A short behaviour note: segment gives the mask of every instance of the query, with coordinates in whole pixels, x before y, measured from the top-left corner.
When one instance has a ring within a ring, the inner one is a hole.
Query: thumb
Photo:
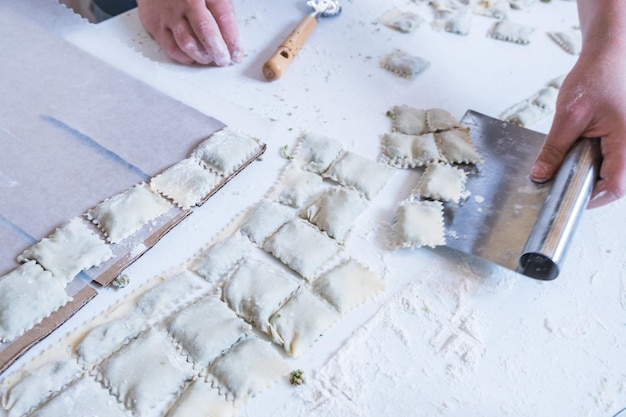
[[[536,182],[542,183],[547,181],[554,177],[560,166],[566,154],[572,146],[575,141],[579,138],[584,130],[585,125],[576,120],[571,113],[567,114],[559,112],[557,108],[553,123],[542,147],[531,169],[530,175],[532,180]]]
[[[554,140],[549,142],[547,138],[546,141],[532,167],[530,175],[532,180],[539,183],[543,183],[554,177],[564,158],[565,154],[569,148],[565,149],[551,145]]]

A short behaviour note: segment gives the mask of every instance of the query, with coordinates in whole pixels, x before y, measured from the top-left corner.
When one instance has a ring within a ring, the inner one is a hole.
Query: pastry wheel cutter
[[[263,66],[262,71],[265,78],[269,81],[273,81],[281,77],[283,73],[293,60],[313,31],[317,25],[318,17],[334,17],[339,15],[342,10],[339,0],[308,0],[307,5],[313,10],[311,14],[305,16],[282,43],[273,55]]]
[[[587,206],[593,186],[598,176],[601,159],[599,139],[580,138],[570,150],[554,179],[544,184],[534,183],[529,176],[530,170],[545,139],[545,134],[540,133],[468,110],[461,120],[462,124],[470,129],[471,136],[484,161],[468,172],[466,188],[470,193],[469,197],[459,205],[446,205],[444,214],[446,225],[446,246],[465,253],[470,254],[536,279],[551,280],[558,276],[563,260],[579,219]]]

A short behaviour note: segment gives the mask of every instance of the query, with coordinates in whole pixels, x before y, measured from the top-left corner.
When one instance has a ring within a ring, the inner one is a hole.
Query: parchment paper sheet
[[[0,276],[16,267],[15,257],[25,248],[51,233],[75,216],[81,216],[90,208],[107,198],[151,177],[184,158],[198,143],[223,126],[220,122],[159,92],[75,47],[12,8],[18,9],[17,2],[9,1],[0,6],[0,54],[2,61],[0,68]]]

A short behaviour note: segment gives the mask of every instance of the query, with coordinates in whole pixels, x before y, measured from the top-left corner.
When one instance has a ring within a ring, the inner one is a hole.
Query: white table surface
[[[351,251],[384,278],[388,290],[335,325],[296,365],[305,369],[307,384],[295,388],[282,381],[253,400],[243,414],[255,416],[613,416],[626,405],[626,267],[624,263],[625,201],[584,213],[557,281],[539,282],[463,255],[442,250],[390,251],[384,246],[394,209],[410,188],[411,173],[399,173],[372,205],[353,233]],[[95,26],[83,23],[57,29],[64,38],[117,67],[203,112],[263,139],[269,146],[263,161],[255,163],[159,243],[129,269],[131,287],[165,269],[182,262],[239,213],[260,199],[276,180],[287,161],[281,157],[281,147],[292,146],[301,131],[321,133],[341,141],[349,149],[376,160],[380,152],[380,137],[391,128],[385,111],[400,103],[423,108],[442,107],[460,119],[468,108],[493,116],[535,93],[553,79],[566,73],[576,60],[551,41],[545,32],[569,29],[577,23],[575,2],[560,0],[536,4],[528,10],[511,12],[510,18],[536,27],[530,45],[518,45],[488,38],[486,34],[495,19],[474,15],[470,36],[464,37],[432,29],[433,12],[425,3],[402,0],[344,2],[342,16],[332,20],[323,20],[281,80],[269,83],[262,78],[261,66],[307,10],[304,0],[265,1],[234,0],[247,53],[243,63],[225,68],[180,66],[166,58],[142,27],[134,10]],[[397,47],[431,61],[430,68],[414,80],[401,79],[380,68],[379,59]],[[419,12],[427,22],[413,34],[398,33],[380,24],[379,18],[392,7]],[[546,133],[551,123],[550,116],[531,128]],[[92,304],[80,313],[82,320],[100,309]],[[105,302],[121,296],[113,291],[97,296]],[[61,331],[69,331],[81,321],[72,318]]]

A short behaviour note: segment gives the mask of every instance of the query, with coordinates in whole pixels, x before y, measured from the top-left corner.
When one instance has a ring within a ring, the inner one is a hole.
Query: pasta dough
[[[499,19],[503,19],[507,17],[511,10],[509,0],[480,0],[474,9],[474,13],[482,15]]]
[[[323,186],[322,178],[318,174],[303,170],[293,165],[289,165],[282,174],[277,185],[270,194],[269,198],[280,203],[296,208],[300,207],[314,195],[322,190]]]
[[[508,19],[502,19],[494,24],[491,30],[490,36],[496,39],[521,44],[526,44],[530,43],[530,35],[534,32],[534,28],[523,24],[513,22]]]
[[[192,269],[202,276],[208,281],[213,283],[220,279],[243,258],[249,253],[254,246],[243,234],[236,232],[225,239],[217,242],[198,256],[192,263]]]
[[[301,136],[298,144],[295,157],[304,162],[303,169],[319,174],[327,170],[331,163],[338,158],[343,150],[342,145],[335,140],[322,135],[306,133]]]
[[[579,30],[575,30],[573,29],[568,31],[554,32],[549,32],[548,34],[550,37],[552,39],[567,52],[573,55],[579,55],[581,51],[582,47],[582,32]]]
[[[402,11],[395,9],[391,9],[382,18],[381,20],[384,25],[404,33],[408,33],[413,32],[423,24],[425,20],[415,13],[408,11]]]
[[[190,356],[194,368],[202,369],[209,365],[212,361],[246,335],[252,328],[242,320],[223,302],[216,296],[208,296],[184,308],[169,319],[166,325],[168,332],[180,345],[186,354]]]
[[[381,60],[381,66],[395,75],[402,78],[413,79],[422,73],[430,67],[430,62],[421,57],[412,55],[401,49],[396,49]]]
[[[464,36],[468,35],[471,27],[471,23],[472,19],[471,14],[466,12],[462,12],[454,14],[444,21],[444,28],[446,32],[447,32]]]
[[[31,328],[72,299],[65,293],[65,283],[54,279],[49,271],[46,271],[34,261],[28,261],[11,272],[0,278],[0,341],[3,343],[11,341]]]
[[[240,230],[242,234],[246,235],[250,240],[258,245],[262,245],[266,238],[273,234],[279,228],[288,221],[295,217],[295,212],[292,208],[276,202],[268,200],[262,200],[252,212]]]
[[[247,260],[243,263],[239,267],[224,284],[223,297],[231,309],[248,322],[265,332],[269,333],[269,319],[280,307],[291,294],[298,288],[300,283],[272,267],[264,263]]]
[[[158,194],[151,191],[146,184],[139,184],[124,192],[109,198],[87,212],[88,219],[93,221],[105,234],[111,243],[118,243],[134,233],[147,223],[168,211],[171,206],[167,200]]]
[[[307,290],[301,289],[270,319],[270,329],[271,335],[275,342],[282,345],[287,354],[296,357],[304,353],[340,316],[327,304]]]
[[[443,214],[443,204],[438,201],[404,201],[397,209],[396,219],[394,233],[394,243],[397,247],[416,248],[424,246],[434,247],[445,244]]]
[[[185,381],[189,381],[194,374],[191,366],[177,350],[166,335],[157,328],[152,328],[124,347],[102,363],[99,367],[99,377],[104,385],[134,414],[144,415],[158,405],[168,400],[172,401],[175,395],[182,390]]]
[[[226,127],[213,134],[196,148],[192,154],[192,158],[195,158],[201,161],[210,169],[223,176],[227,176],[233,173],[241,164],[252,156],[257,150],[259,145],[257,141],[251,137],[229,127]]]
[[[443,157],[450,163],[469,163],[476,164],[481,162],[481,158],[472,141],[469,133],[469,129],[463,128],[455,129],[443,131],[435,134],[437,145]]]
[[[26,406],[42,416],[138,416],[158,414],[173,417],[192,415],[223,416],[237,414],[236,407],[287,374],[289,369],[283,350],[294,356],[302,353],[342,314],[376,293],[383,285],[369,270],[355,261],[343,262],[314,287],[307,281],[319,276],[340,252],[350,230],[369,203],[365,196],[374,196],[383,186],[394,170],[355,154],[346,153],[331,139],[311,135],[303,139],[292,167],[312,178],[316,186],[299,196],[304,183],[298,181],[289,184],[297,202],[308,205],[303,211],[265,198],[247,218],[237,217],[238,224],[229,226],[220,236],[181,267],[156,276],[120,304],[68,336],[43,360],[53,359],[37,371],[43,378],[34,382],[25,378],[21,383],[33,392],[33,403],[48,401],[44,406]],[[195,170],[197,166],[190,159],[154,179],[151,185],[160,191],[184,177],[185,165]],[[322,176],[314,171],[329,172],[340,185],[325,183]],[[51,274],[30,261],[22,266],[33,265],[52,283]],[[162,198],[141,183],[132,192],[147,192]],[[107,234],[110,240],[123,234],[114,227]],[[59,365],[68,367],[57,375],[44,369],[55,369]],[[289,182],[292,171],[286,169],[282,179]],[[58,359],[59,350],[71,357]],[[283,349],[270,342],[279,339]],[[105,217],[98,217],[99,226],[105,221]],[[103,214],[93,209],[93,216]]]
[[[87,227],[80,218],[73,218],[69,223],[60,228],[51,236],[42,240],[24,251],[18,258],[20,262],[35,260],[47,270],[51,272],[54,277],[66,284],[82,271],[90,268],[110,259],[113,255],[108,245]]]
[[[149,320],[153,322],[161,316],[175,308],[198,292],[206,288],[204,281],[195,274],[187,270],[183,270],[173,275],[168,274],[160,277],[163,281],[139,296],[136,302],[137,308],[136,313],[145,320]]]
[[[413,168],[433,163],[442,159],[438,148],[436,144],[434,133],[428,133],[420,135],[409,135],[397,132],[391,132],[384,135],[382,141],[383,160],[387,162],[389,165],[401,168]]]
[[[111,397],[107,391],[99,384],[92,379],[86,377],[80,379],[34,412],[30,417],[83,417],[87,416],[110,417],[128,417],[127,413],[124,412],[121,405]]]
[[[461,126],[460,122],[450,114],[447,110],[438,108],[433,108],[426,110],[426,120],[429,132],[439,132],[457,128],[460,128]]]
[[[223,179],[219,175],[201,166],[199,161],[194,158],[188,158],[179,162],[153,178],[150,183],[150,187],[155,191],[170,199],[181,208],[185,210],[200,203],[216,186]]]
[[[429,131],[426,120],[426,110],[414,108],[406,105],[398,105],[400,106],[395,106],[390,109],[387,114],[392,120],[392,131],[410,135],[421,135]]]
[[[267,239],[263,247],[267,251],[272,254],[281,261],[307,279],[312,279],[323,265],[336,255],[340,251],[340,246],[332,239],[309,223],[301,219],[295,219],[285,224],[273,235]]]
[[[343,156],[333,163],[323,175],[323,176],[332,180],[346,187],[354,189],[361,192],[370,200],[374,198],[383,188],[393,174],[393,170],[388,166],[380,164],[352,152],[345,152]]]
[[[7,417],[20,417],[26,414],[31,410],[41,404],[48,398],[79,377],[82,371],[75,362],[67,361],[52,361],[25,375],[7,391],[2,395],[2,405],[4,409],[8,411]]]
[[[345,261],[324,275],[314,282],[314,289],[318,294],[336,308],[339,313],[344,314],[353,309],[375,295],[384,291],[384,284],[375,274],[354,259],[350,259]]]
[[[367,201],[363,198],[359,192],[352,190],[338,187],[334,187],[329,189],[317,200],[312,204],[302,213],[302,217],[306,218],[313,224],[326,233],[340,244],[344,243],[348,234],[354,225],[358,216],[367,208]]]
[[[212,387],[211,384],[200,379],[196,379],[187,387],[181,396],[166,414],[166,417],[234,417],[238,415],[237,410],[233,403],[220,394],[217,388]]]
[[[210,367],[209,372],[216,380],[220,388],[220,392],[226,395],[228,399],[233,399],[236,405],[241,404],[270,386],[280,378],[288,373],[288,365],[271,343],[260,339],[252,337],[241,341],[217,360]]]
[[[509,123],[515,124],[524,127],[530,126],[555,111],[558,92],[558,88],[551,85],[542,89],[532,96],[514,105],[503,113],[500,117]]]
[[[465,184],[467,177],[464,171],[451,165],[438,163],[429,165],[426,169],[413,193],[418,196],[426,198],[448,202],[458,203],[461,199],[466,197]]]
[[[122,346],[137,336],[145,328],[145,322],[141,317],[135,316],[130,316],[104,323],[90,330],[76,348],[76,354],[81,361],[86,365],[93,366],[116,351]]]

